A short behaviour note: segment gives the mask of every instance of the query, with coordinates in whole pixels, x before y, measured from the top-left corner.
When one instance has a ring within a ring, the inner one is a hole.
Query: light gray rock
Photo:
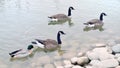
[[[76,65],[71,68],[84,68],[80,66],[78,66],[80,65]]]
[[[114,59],[114,55],[107,53],[101,53],[99,56],[100,61],[101,60]]]
[[[120,56],[120,54],[115,54],[115,58],[119,58]]]
[[[113,52],[118,53],[120,53],[120,44],[118,44],[112,47]]]
[[[77,56],[77,57],[81,57],[85,54],[83,52],[79,52]]]
[[[120,66],[116,66],[118,67],[114,67],[116,68],[120,68]]]
[[[72,59],[71,57],[71,62],[72,64],[76,64],[78,59],[77,57],[73,57]]]
[[[116,43],[115,40],[108,40],[107,43],[109,46],[113,46],[117,44]]]
[[[58,66],[55,68],[65,68],[62,66]]]
[[[102,47],[98,48],[95,48],[91,51],[98,53],[96,54],[106,53],[104,52],[108,53],[108,51],[107,47]]]
[[[118,61],[115,59],[107,59],[109,60],[105,60],[101,61],[101,66],[105,67],[109,67],[107,68],[112,67],[114,68],[119,65]]]
[[[89,61],[88,57],[79,57],[77,61],[78,66],[79,65],[83,65],[88,63]]]
[[[47,64],[43,67],[45,68],[49,68],[47,67],[52,68],[56,68],[52,65],[54,64]]]
[[[86,54],[89,59],[92,60],[98,60],[99,58],[98,52],[96,55],[96,53],[92,51],[88,51]]]
[[[74,66],[71,64],[67,65],[65,65],[64,68],[72,68]]]
[[[101,64],[102,63],[98,60],[92,60],[90,63],[90,65],[95,66],[100,66]]]
[[[64,65],[70,65],[71,63],[71,61],[69,60],[64,60],[63,63],[64,61]]]
[[[105,47],[107,45],[103,43],[96,43],[98,44],[94,44],[96,48],[97,47]]]

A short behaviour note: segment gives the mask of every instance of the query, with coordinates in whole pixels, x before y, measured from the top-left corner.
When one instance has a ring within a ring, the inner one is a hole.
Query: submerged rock
[[[113,52],[118,53],[120,53],[120,44],[118,44],[112,47]]]

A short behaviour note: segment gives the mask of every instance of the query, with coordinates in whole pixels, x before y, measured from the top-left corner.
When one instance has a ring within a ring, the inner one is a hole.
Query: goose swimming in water
[[[68,11],[68,15],[62,14],[57,14],[49,17],[47,17],[51,19],[51,21],[56,21],[65,19],[69,18],[72,14],[71,15],[71,10],[76,10],[72,7],[73,6],[69,7]]]
[[[102,13],[101,12],[100,17],[99,19],[93,19],[89,21],[87,23],[83,23],[86,25],[94,25],[92,26],[97,25],[103,25],[104,24],[103,21],[103,16],[107,16],[106,13]]]
[[[8,54],[13,58],[20,58],[25,57],[31,54],[33,50],[34,46],[33,48],[33,45],[29,45],[27,49],[27,50],[20,49],[12,52]]]
[[[60,46],[60,44],[62,44],[61,38],[60,37],[62,33],[62,35],[66,34],[62,31],[59,31],[57,34],[57,42],[56,40],[48,39],[45,40],[35,39],[36,41],[31,43],[36,44],[37,44],[38,47],[46,49],[54,49]]]

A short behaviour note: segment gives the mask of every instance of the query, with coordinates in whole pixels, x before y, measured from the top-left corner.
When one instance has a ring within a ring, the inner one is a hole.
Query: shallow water
[[[120,33],[119,29],[120,23],[119,25],[120,19],[120,1],[118,0],[103,0],[105,1],[99,0],[90,0],[92,1],[84,0],[64,0],[66,1],[58,0],[0,0],[0,22],[1,20],[0,27],[0,64],[2,68],[26,68],[26,64],[28,68],[34,68],[38,66],[45,66],[40,63],[40,57],[48,56],[46,57],[52,57],[54,58],[50,58],[50,62],[46,60],[46,62],[51,63],[60,60],[65,59],[64,55],[68,54],[66,53],[70,53],[77,52],[87,50],[88,47],[89,49],[90,44],[97,43],[102,43],[108,41],[106,40],[115,39],[120,40]],[[34,52],[31,56],[24,58],[20,59],[12,60],[8,54],[10,52],[17,49],[21,48],[26,49],[27,45],[31,44],[31,41],[34,41],[35,38],[45,39],[50,38],[52,39],[56,39],[56,34],[59,30],[63,30],[66,34],[66,35],[61,37],[63,42],[61,49],[66,51],[61,55],[63,56],[59,55],[58,51],[50,52],[45,53],[43,50],[39,49]],[[63,22],[58,24],[54,23],[50,24],[49,20],[47,17],[54,14],[59,13],[63,13],[67,14],[67,10],[69,6],[73,6],[75,9],[72,13],[72,18],[70,22]],[[102,29],[84,28],[86,27],[82,24],[90,20],[95,18],[99,18],[99,16],[101,12],[105,12],[107,15],[104,19],[105,24],[102,27]],[[34,63],[38,63],[38,65],[34,65]],[[57,55],[57,60],[55,58]]]

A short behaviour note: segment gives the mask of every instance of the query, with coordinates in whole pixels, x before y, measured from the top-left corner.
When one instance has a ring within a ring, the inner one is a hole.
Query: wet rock
[[[98,43],[94,45],[96,46],[94,47],[105,47],[107,45],[103,43]]]
[[[88,57],[79,57],[77,61],[78,66],[79,65],[83,65],[88,63],[89,61]]]
[[[115,40],[108,40],[107,43],[109,46],[113,46],[117,44],[116,43]]]
[[[116,68],[120,68],[120,66],[116,66],[118,67],[114,67]]]
[[[95,53],[91,51],[88,51],[86,55],[87,55],[87,57],[91,60],[98,60],[99,58],[98,53]]]
[[[115,58],[119,58],[120,56],[120,54],[115,54]]]
[[[99,56],[100,61],[101,60],[114,59],[114,55],[107,53],[101,53]]]
[[[109,60],[105,60],[101,61],[101,66],[110,68],[111,67],[115,68],[115,67],[119,65],[118,61],[115,59],[107,59]]]
[[[72,68],[74,66],[71,64],[67,65],[65,65],[64,68]]]
[[[118,53],[120,53],[120,44],[118,44],[112,47],[113,52]]]
[[[70,65],[72,63],[68,60],[65,60],[63,61],[65,65]]]
[[[79,52],[77,56],[77,57],[81,57],[85,54],[83,52]]]
[[[98,60],[92,60],[90,63],[90,65],[95,66],[100,66],[101,62]]]
[[[65,68],[62,66],[56,66],[56,68]]]
[[[43,67],[45,68],[49,68],[47,67],[52,68],[56,68],[51,64],[47,64]]]
[[[71,63],[73,64],[77,64],[78,57],[77,59],[77,57],[73,57],[72,59],[71,57]]]
[[[76,65],[71,68],[84,68],[80,66],[78,66],[80,65]]]

